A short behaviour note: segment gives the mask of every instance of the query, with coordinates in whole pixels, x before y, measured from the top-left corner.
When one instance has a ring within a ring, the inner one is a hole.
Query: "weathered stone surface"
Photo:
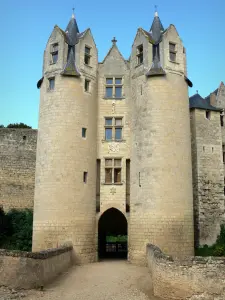
[[[210,113],[210,119],[206,119],[206,110],[192,109],[190,113],[192,140],[192,158],[193,180],[194,209],[195,225],[195,240],[196,246],[207,244],[207,245],[211,245],[215,243],[218,235],[220,234],[220,226],[224,221],[224,174],[222,156],[222,141],[220,119],[220,112],[212,111]]]
[[[28,289],[41,287],[50,282],[54,279],[62,272],[68,269],[74,262],[74,257],[73,250],[72,246],[63,246],[56,249],[50,249],[37,253],[33,253],[18,251],[8,251],[0,250],[0,286],[6,286],[12,288]]]
[[[22,209],[25,208],[33,208],[34,187],[35,177],[36,150],[37,136],[37,130],[29,129],[0,128],[0,204],[6,211],[12,208]]]
[[[164,254],[159,248],[149,244],[147,247],[147,254],[148,266],[151,273],[154,295],[161,297],[163,299],[195,300],[200,299],[212,300],[216,299],[221,300],[225,298],[225,258],[207,257],[187,257],[182,260],[176,260]]]

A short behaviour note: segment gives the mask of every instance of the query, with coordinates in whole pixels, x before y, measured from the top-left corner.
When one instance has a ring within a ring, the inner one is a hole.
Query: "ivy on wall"
[[[221,225],[221,230],[220,234],[217,238],[217,240],[215,244],[211,246],[204,245],[203,247],[200,247],[195,250],[195,255],[200,256],[225,256],[225,225]]]
[[[11,250],[31,251],[32,247],[32,237],[33,215],[33,211],[29,209],[18,210],[14,209],[10,210],[9,212],[5,213],[1,207],[0,210],[0,248]]]

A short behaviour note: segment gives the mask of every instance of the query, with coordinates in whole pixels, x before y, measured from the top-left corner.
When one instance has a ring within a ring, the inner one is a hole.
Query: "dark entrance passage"
[[[111,208],[106,211],[102,215],[99,220],[98,227],[98,251],[99,259],[108,258],[122,258],[127,259],[127,221],[124,215],[118,210],[114,208]]]

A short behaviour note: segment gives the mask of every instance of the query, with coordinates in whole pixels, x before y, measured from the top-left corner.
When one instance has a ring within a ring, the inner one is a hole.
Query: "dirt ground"
[[[54,283],[44,287],[43,291],[35,291],[37,290],[14,292],[13,294],[8,291],[8,295],[1,294],[1,289],[0,292],[0,299],[3,300],[13,299],[36,300],[115,300],[156,300],[152,293],[151,279],[147,268],[135,266],[130,264],[126,261],[105,261],[101,262],[79,266],[74,266],[55,280]]]

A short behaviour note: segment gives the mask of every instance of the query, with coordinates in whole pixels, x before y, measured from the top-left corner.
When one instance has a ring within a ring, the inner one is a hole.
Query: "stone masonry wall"
[[[171,256],[167,256],[156,246],[149,244],[147,246],[147,257],[148,265],[152,278],[153,289],[154,295],[166,300],[170,299],[189,300],[225,300],[225,257],[221,258],[209,257],[190,257],[182,261],[174,260]]]
[[[4,128],[0,130],[0,204],[6,211],[12,208],[22,209],[23,208],[33,208],[34,187],[36,154],[37,130],[30,129],[10,129]]]
[[[220,232],[220,226],[223,221],[224,215],[224,197],[223,193],[224,179],[224,175],[222,157],[222,145],[220,121],[220,112],[211,111],[210,119],[206,119],[206,111],[204,110],[195,109],[191,111],[192,152],[193,183],[194,205],[195,227],[195,242],[196,246],[207,244],[211,245],[216,242],[217,237]]]
[[[41,287],[50,282],[58,275],[62,272],[67,270],[73,263],[73,250],[72,246],[65,246],[55,249],[49,249],[45,251],[33,253],[29,252],[15,251],[9,251],[0,249],[0,286],[7,286],[11,288],[19,288],[28,289]]]

